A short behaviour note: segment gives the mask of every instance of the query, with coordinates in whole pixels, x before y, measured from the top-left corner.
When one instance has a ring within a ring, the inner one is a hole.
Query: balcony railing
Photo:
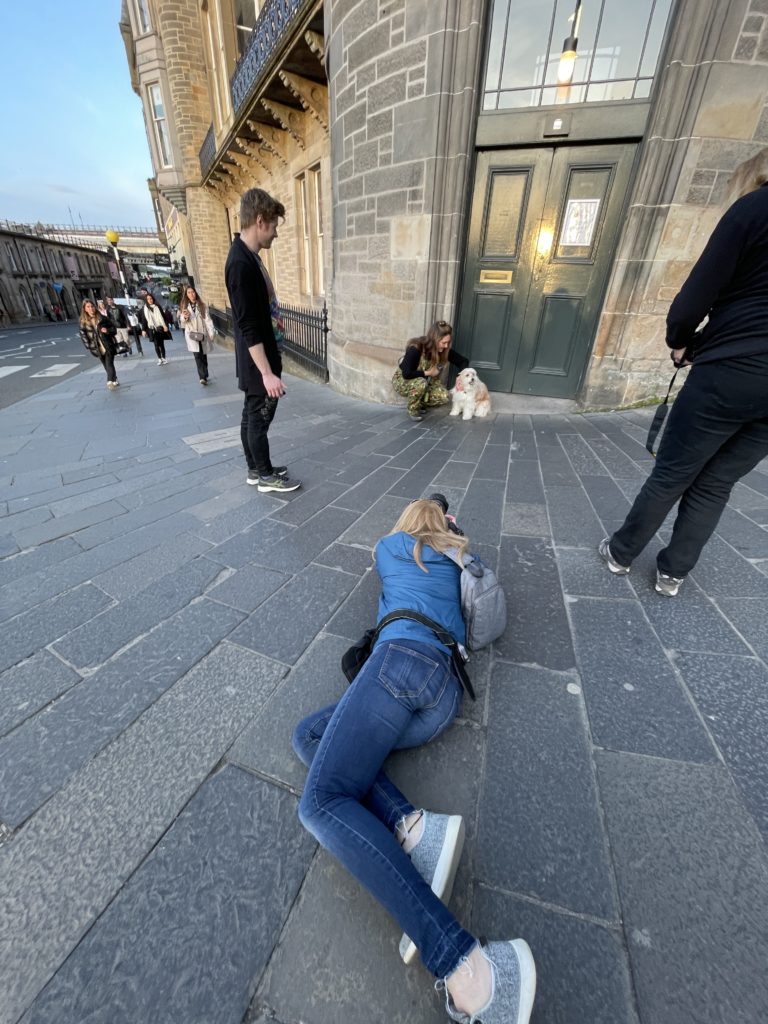
[[[205,137],[205,139],[199,153],[199,159],[201,172],[201,176],[205,178],[214,163],[216,156],[216,146],[213,125],[211,125]]]
[[[256,89],[261,79],[262,73],[283,40],[290,25],[299,15],[310,8],[316,0],[267,0],[256,21],[247,49],[235,68],[231,83],[231,90],[234,109],[237,114]]]

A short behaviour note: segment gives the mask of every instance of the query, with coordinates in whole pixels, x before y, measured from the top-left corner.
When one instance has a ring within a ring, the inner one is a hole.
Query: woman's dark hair
[[[195,301],[202,317],[205,318],[206,316],[207,309],[206,305],[197,291],[191,284],[184,289],[184,293],[180,303],[179,310],[180,313],[184,312],[190,304],[191,301],[188,297],[188,291],[191,290],[195,293]]]
[[[152,305],[157,305],[154,295],[152,293],[148,292],[144,299],[145,305],[149,305],[149,300],[152,299]]]
[[[425,336],[409,339],[407,347],[414,346],[418,348],[421,356],[432,366],[445,364],[448,359],[448,353],[450,346],[442,352],[438,350],[438,343],[441,339],[452,335],[453,329],[448,322],[442,320],[432,323]]]

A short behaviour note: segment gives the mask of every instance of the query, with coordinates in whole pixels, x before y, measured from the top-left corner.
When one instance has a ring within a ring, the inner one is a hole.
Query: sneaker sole
[[[655,583],[654,588],[657,593],[663,596],[671,598],[677,596],[678,596],[680,588],[679,586],[673,590],[666,590],[661,587]]]
[[[435,895],[445,903],[449,902],[463,848],[465,837],[465,826],[462,816],[454,815],[449,818],[443,845],[433,878],[431,888]],[[404,932],[400,940],[399,949],[400,955],[406,965],[411,965],[418,951],[416,946]]]
[[[258,479],[254,479],[246,478],[246,483],[249,485],[257,486],[258,484]]]
[[[520,973],[520,1004],[516,1024],[528,1024],[532,1011],[535,998],[536,986],[536,969],[532,952],[525,939],[515,939],[510,942],[517,954]]]
[[[300,483],[288,484],[282,486],[272,485],[264,485],[258,482],[258,491],[262,493],[273,492],[289,492],[298,489],[301,485]]]

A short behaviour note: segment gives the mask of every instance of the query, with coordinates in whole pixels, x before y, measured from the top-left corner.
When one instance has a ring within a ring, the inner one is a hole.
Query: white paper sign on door
[[[570,199],[567,204],[560,240],[560,246],[581,247],[590,247],[597,224],[601,199]]]

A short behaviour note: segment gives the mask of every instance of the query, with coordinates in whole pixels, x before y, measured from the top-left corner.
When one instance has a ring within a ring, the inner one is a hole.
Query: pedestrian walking
[[[676,596],[718,523],[735,483],[768,455],[768,197],[768,183],[737,200],[725,213],[668,311],[666,341],[676,366],[693,362],[686,381],[673,404],[652,472],[619,530],[601,542],[598,550],[613,574],[626,574],[679,499],[679,506],[670,542],[658,554],[655,590],[664,596]],[[705,316],[708,324],[696,333]]]
[[[168,360],[166,356],[165,343],[170,335],[162,310],[156,303],[153,294],[148,292],[145,298],[145,304],[140,314],[143,324],[143,334],[149,336],[153,343],[157,357],[157,365],[167,364]]]
[[[185,338],[188,350],[193,353],[201,386],[206,386],[209,381],[208,354],[213,348],[214,326],[204,302],[192,286],[188,286],[181,301],[180,316],[185,334]]]
[[[143,350],[141,340],[142,333],[139,318],[132,308],[129,307],[127,315],[129,326],[129,332],[133,338],[136,344],[138,355],[143,357]]]
[[[408,416],[417,421],[422,419],[427,409],[441,406],[451,402],[447,387],[447,373],[449,363],[461,371],[469,365],[469,361],[451,348],[453,329],[447,321],[437,321],[431,325],[426,335],[411,339],[407,344],[405,352],[399,363],[392,380],[394,390],[398,395],[407,399]]]
[[[281,378],[282,364],[280,348],[279,309],[272,283],[259,254],[264,249],[269,249],[277,237],[278,221],[285,216],[284,206],[263,190],[254,187],[241,197],[240,212],[241,230],[232,243],[225,267],[225,279],[233,316],[238,384],[245,396],[241,424],[241,440],[247,464],[247,483],[258,487],[260,492],[297,490],[301,485],[299,481],[290,479],[286,466],[274,466],[271,461],[268,434],[279,400],[287,392]]]
[[[417,949],[426,968],[438,979],[435,987],[446,992],[446,1010],[453,1021],[493,1024],[528,1024],[535,996],[536,974],[532,953],[523,939],[482,944],[456,920],[446,906],[462,850],[464,830],[462,817],[416,808],[381,770],[392,750],[418,747],[436,738],[452,724],[460,708],[463,690],[447,648],[430,628],[410,619],[399,619],[383,626],[369,657],[340,701],[304,718],[293,732],[293,749],[310,769],[298,810],[301,822],[388,911],[404,931],[399,952],[407,964]],[[464,555],[469,542],[448,529],[442,507],[430,498],[413,501],[399,517],[392,532],[375,545],[375,562],[382,584],[378,621],[397,608],[417,611],[435,621],[458,643],[464,644],[466,629],[461,610],[459,568],[448,552]]]
[[[129,354],[132,354],[131,337],[128,328],[128,321],[125,312],[122,307],[117,305],[113,297],[107,297],[106,302],[106,308],[107,314],[111,322],[116,329],[116,335],[118,352],[122,352],[124,358],[127,358]]]
[[[113,390],[119,386],[114,361],[116,352],[115,341],[116,329],[105,312],[102,314],[92,300],[85,300],[82,305],[79,324],[79,332],[84,345],[93,356],[100,359],[107,375],[107,388]]]

